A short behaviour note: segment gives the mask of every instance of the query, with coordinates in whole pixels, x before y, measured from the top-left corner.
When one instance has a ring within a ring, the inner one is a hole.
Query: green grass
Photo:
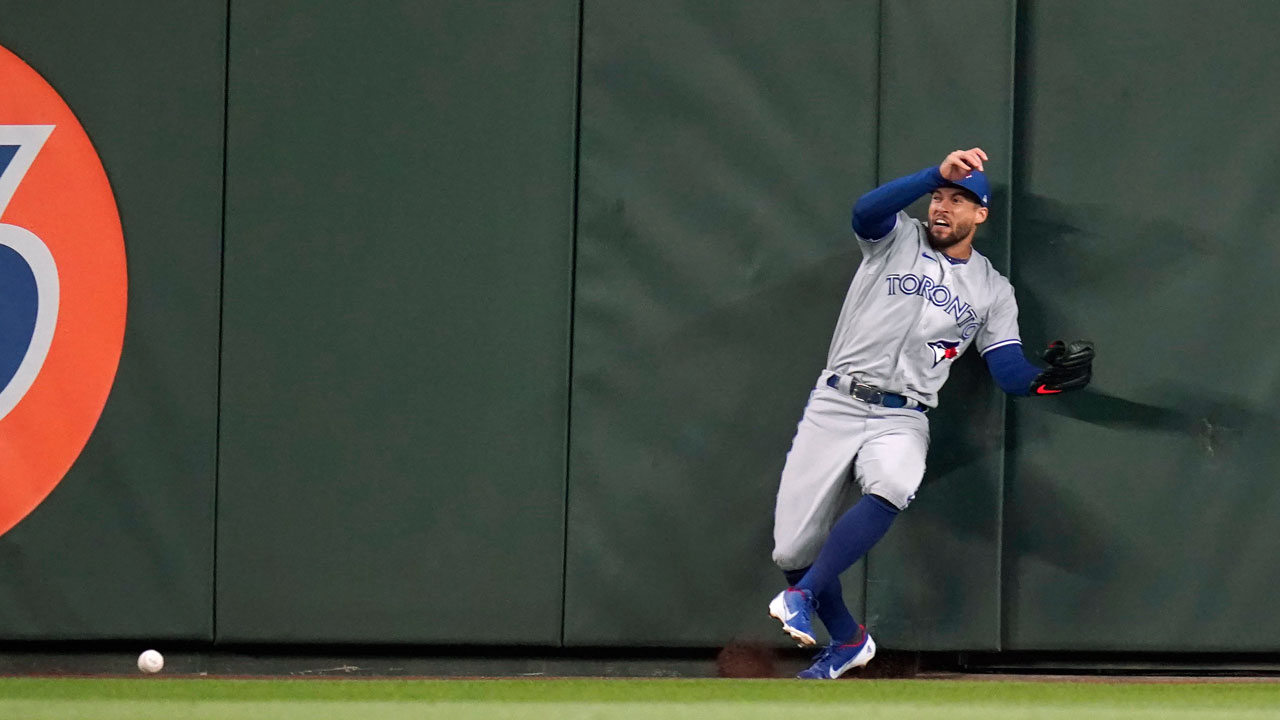
[[[803,718],[854,720],[936,718],[958,719],[1049,718],[1280,718],[1280,683],[1136,684],[922,680],[807,682],[780,680],[572,679],[486,680],[265,680],[140,678],[134,679],[0,678],[0,718],[134,720],[179,718],[221,720],[357,718],[364,720],[411,718],[628,718],[733,720]]]

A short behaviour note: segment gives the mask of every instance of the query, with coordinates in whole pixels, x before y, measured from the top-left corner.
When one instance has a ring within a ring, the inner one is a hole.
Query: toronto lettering
[[[917,295],[926,299],[933,305],[943,310],[952,316],[964,339],[968,339],[977,331],[981,324],[970,304],[965,302],[946,285],[936,284],[932,278],[925,275],[909,274],[893,274],[886,277],[889,295]]]

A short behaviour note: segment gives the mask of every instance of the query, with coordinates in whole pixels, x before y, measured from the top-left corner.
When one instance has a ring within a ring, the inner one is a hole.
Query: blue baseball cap
[[[975,195],[983,207],[989,207],[990,193],[990,189],[988,181],[985,175],[982,171],[974,169],[965,177],[956,181],[949,181],[948,185],[959,187],[968,191]]]

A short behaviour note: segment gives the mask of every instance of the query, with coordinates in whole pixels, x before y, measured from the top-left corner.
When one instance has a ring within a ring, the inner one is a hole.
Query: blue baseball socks
[[[787,582],[793,587],[810,591],[818,602],[817,613],[835,643],[852,642],[859,633],[858,625],[845,605],[838,576],[866,554],[885,534],[900,511],[886,500],[873,495],[865,495],[836,522],[813,565],[808,570],[786,571]]]
[[[835,581],[826,585],[820,593],[814,593],[817,604],[817,614],[831,637],[833,643],[840,644],[850,642],[858,631],[858,624],[849,611],[843,599],[840,581],[838,576]],[[784,572],[788,585],[793,586],[805,576],[809,568]]]

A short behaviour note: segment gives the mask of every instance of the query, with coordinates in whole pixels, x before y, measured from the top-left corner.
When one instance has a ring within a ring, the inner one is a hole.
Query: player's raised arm
[[[962,179],[974,169],[981,170],[988,155],[979,148],[967,150],[958,150],[949,154],[938,167],[930,167],[882,185],[860,197],[853,209],[852,227],[857,235],[867,241],[874,242],[883,238],[891,232],[896,224],[897,214],[921,196],[944,186],[949,182]]]

